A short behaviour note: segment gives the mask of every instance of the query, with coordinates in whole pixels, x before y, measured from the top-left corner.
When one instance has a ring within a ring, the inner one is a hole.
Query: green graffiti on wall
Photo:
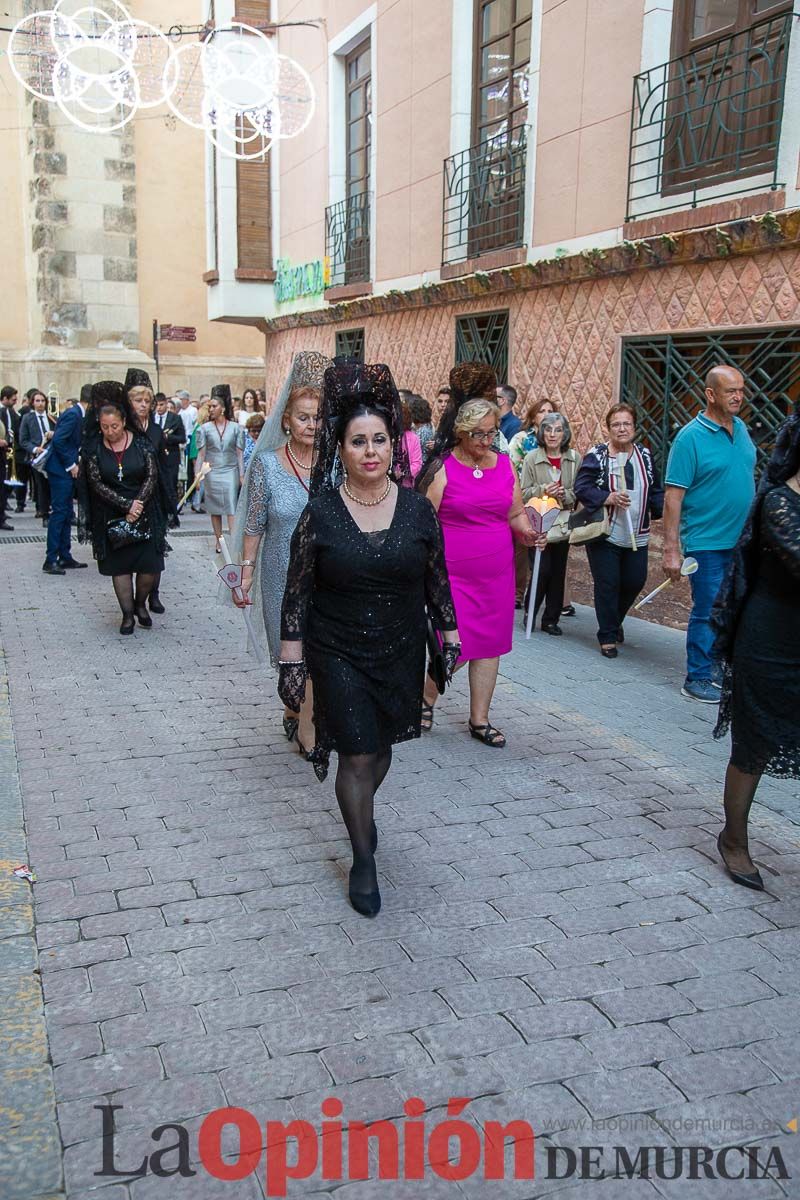
[[[289,259],[278,259],[275,285],[275,297],[277,302],[281,303],[308,296],[321,294],[329,284],[330,270],[328,258],[293,267]]]

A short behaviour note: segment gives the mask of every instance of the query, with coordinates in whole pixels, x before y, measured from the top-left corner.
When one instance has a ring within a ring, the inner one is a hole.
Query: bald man
[[[709,621],[712,606],[724,577],[753,500],[756,451],[745,424],[738,416],[744,402],[744,379],[740,371],[730,365],[713,366],[705,378],[705,409],[678,433],[670,451],[665,480],[666,487],[663,520],[664,544],[663,569],[670,579],[678,581],[683,556],[695,557],[700,567],[690,578],[692,597],[692,609],[687,630],[687,676],[681,694],[702,703],[719,703],[720,671],[712,656],[713,634]]]

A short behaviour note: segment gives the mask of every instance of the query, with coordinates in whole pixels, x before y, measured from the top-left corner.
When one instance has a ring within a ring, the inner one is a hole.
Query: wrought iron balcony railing
[[[342,201],[326,208],[326,254],[330,264],[330,286],[335,287],[349,284],[369,282],[370,278],[370,197],[368,191],[353,195]]]
[[[492,251],[524,245],[525,174],[527,141],[525,126],[518,126],[509,134],[498,135],[444,160],[443,264],[459,262]]]
[[[634,77],[628,184],[627,219],[696,205],[701,190],[733,180],[745,180],[729,194],[778,187],[777,165],[792,14],[788,12],[713,42]],[[755,176],[763,177],[749,185],[745,182]]]

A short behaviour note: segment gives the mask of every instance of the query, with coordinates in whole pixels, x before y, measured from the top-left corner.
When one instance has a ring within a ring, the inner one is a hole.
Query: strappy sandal
[[[505,748],[506,744],[506,738],[500,730],[489,724],[474,726],[471,721],[468,723],[469,731],[472,737],[493,748]]]
[[[293,742],[299,726],[299,718],[293,717],[288,717],[284,715],[282,720],[284,733],[289,742]]]
[[[434,706],[423,702],[421,712],[421,720],[420,727],[422,732],[431,732],[434,721]]]

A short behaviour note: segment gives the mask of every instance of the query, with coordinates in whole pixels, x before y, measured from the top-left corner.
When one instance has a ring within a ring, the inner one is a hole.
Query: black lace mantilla
[[[352,358],[338,357],[324,373],[322,396],[317,434],[315,463],[311,478],[310,491],[312,497],[339,488],[343,479],[343,469],[339,455],[338,438],[342,421],[361,404],[381,412],[389,426],[393,450],[391,477],[397,484],[411,478],[408,457],[403,440],[404,430],[400,398],[389,368],[384,364],[364,364]]]

